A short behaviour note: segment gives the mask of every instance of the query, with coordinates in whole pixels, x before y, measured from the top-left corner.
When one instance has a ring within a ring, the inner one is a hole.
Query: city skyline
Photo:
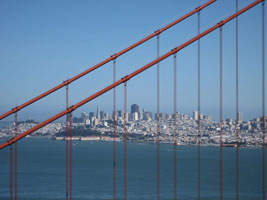
[[[86,111],[81,112],[81,113],[74,116],[76,119],[80,117],[81,118],[91,118],[93,117],[99,120],[103,120],[104,118],[108,116],[105,120],[109,119],[112,120],[112,115],[113,111],[111,112],[105,112],[107,111],[101,109],[101,105],[97,104],[96,112],[95,112],[91,110],[86,112]],[[140,106],[137,104],[128,105],[131,109],[127,110],[127,114],[131,114],[138,113],[138,117],[137,121],[144,118],[139,116],[141,115],[149,114],[152,120],[156,120],[156,118],[157,112],[152,112],[144,108],[143,108],[139,110]],[[178,111],[175,113],[194,119],[194,120],[198,120],[198,111],[194,110],[196,111],[192,111],[191,115],[189,114],[182,113]],[[173,119],[173,117],[174,113],[161,112],[159,112],[161,121],[164,117],[165,119],[169,118],[166,116],[171,115]],[[242,111],[238,112],[238,117],[239,121],[249,121],[257,118],[261,118],[261,116],[256,117],[252,119],[244,120]],[[122,110],[116,109],[116,115],[117,119],[119,117],[124,118],[124,110]],[[207,115],[206,114],[201,112],[200,115],[200,119],[205,119],[212,120],[211,116]],[[230,120],[235,121],[236,119],[225,117],[227,118],[223,118],[224,121],[228,121]],[[133,114],[132,116],[126,116],[127,120],[130,119],[133,121],[136,121],[132,118],[134,118]],[[27,119],[31,119],[30,115]],[[137,108],[139,109],[137,110],[133,110]],[[134,109],[131,108],[135,107],[134,108]],[[216,120],[214,120],[214,121],[218,121]]]

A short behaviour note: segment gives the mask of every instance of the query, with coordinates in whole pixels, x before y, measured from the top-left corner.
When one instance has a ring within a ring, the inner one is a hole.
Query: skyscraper
[[[98,104],[97,106],[97,113],[96,118],[97,116],[98,121],[100,121],[100,108]]]
[[[194,111],[193,114],[193,118],[194,120],[198,120],[198,111]]]
[[[104,118],[104,111],[100,111],[100,119],[103,120]]]
[[[241,122],[243,121],[243,113],[242,112],[238,112],[238,121]]]
[[[134,112],[139,113],[139,106],[136,104],[132,104],[131,107],[131,113],[136,113]]]

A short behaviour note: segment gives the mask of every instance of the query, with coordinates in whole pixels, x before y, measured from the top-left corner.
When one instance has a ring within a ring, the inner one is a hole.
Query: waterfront
[[[18,195],[20,199],[28,200],[35,199],[65,199],[65,142],[38,138],[26,138],[19,143],[19,147],[18,160],[19,164],[18,171]],[[100,141],[73,141],[73,199],[112,199],[113,184],[112,157],[113,143]],[[150,144],[128,143],[128,199],[156,199],[156,144]],[[262,189],[261,148],[240,148],[240,189],[240,199],[249,200],[261,199]],[[177,151],[177,163],[178,199],[192,199],[196,197],[197,193],[197,146],[178,146]],[[201,147],[201,195],[203,199],[218,199],[219,195],[219,147]],[[172,199],[173,195],[173,146],[169,144],[162,144],[160,147],[160,187],[161,199]],[[225,198],[230,199],[235,199],[235,148],[224,148],[223,153],[224,162],[223,169],[223,192]],[[0,170],[0,199],[8,199],[9,195],[9,147],[0,151],[0,157],[1,161]],[[122,199],[123,195],[123,142],[117,142],[117,193],[118,199]]]

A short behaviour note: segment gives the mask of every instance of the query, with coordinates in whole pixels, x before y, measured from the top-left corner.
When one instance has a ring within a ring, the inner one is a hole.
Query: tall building
[[[97,116],[98,121],[100,121],[100,108],[98,104],[97,106],[97,113],[96,118]]]
[[[100,119],[103,120],[104,118],[104,111],[100,111]]]
[[[119,110],[118,113],[118,117],[124,117],[123,114],[124,116],[124,112],[121,110]]]
[[[81,119],[84,124],[86,120],[89,119],[89,115],[85,112],[82,112],[81,115]]]
[[[242,122],[243,120],[243,113],[242,112],[238,112],[238,121]]]
[[[193,114],[193,118],[194,120],[198,120],[198,111],[194,111]]]
[[[90,120],[91,118],[95,117],[95,116],[94,112],[90,112],[89,115]]]
[[[131,113],[136,113],[134,112],[139,113],[139,106],[136,104],[132,104],[131,107]]]
[[[137,121],[138,119],[138,114],[139,113],[135,112],[131,115],[133,115],[133,121]]]

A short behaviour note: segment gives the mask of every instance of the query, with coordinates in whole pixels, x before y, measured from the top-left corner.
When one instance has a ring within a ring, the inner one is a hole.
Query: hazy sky
[[[37,1],[33,0],[14,1],[2,0],[0,4],[0,27],[1,31],[0,44],[1,65],[0,82],[1,97],[0,102],[0,110],[1,114],[70,78],[139,40],[187,13],[209,0],[137,0],[133,1],[83,0],[74,1],[58,0]],[[239,21],[240,107],[245,119],[253,118],[261,114],[261,14],[262,6],[258,5],[239,17]],[[201,109],[204,114],[211,115],[214,120],[219,117],[219,30],[201,39]],[[177,106],[179,111],[191,115],[192,111],[197,109],[197,42],[182,50],[177,56],[178,75],[177,80]],[[235,19],[223,27],[223,117],[235,117]],[[128,111],[131,104],[136,103],[143,109],[155,112],[156,108],[156,66],[129,81],[128,86]],[[112,83],[113,79],[112,63],[108,63],[103,67],[75,82],[70,87],[70,105],[74,104],[91,95],[95,92]],[[117,59],[117,80],[141,67],[156,58],[156,38]],[[179,24],[160,35],[160,55],[185,42],[197,34],[197,14]],[[65,109],[65,88],[39,102],[32,105],[19,113],[20,119],[29,115],[38,120],[43,120]],[[161,112],[173,112],[173,56],[160,63]],[[213,4],[201,11],[201,32],[229,16],[235,12],[235,0],[218,0]],[[95,111],[98,103],[103,111],[111,111],[113,102],[111,91],[74,112],[76,116],[83,112]],[[117,109],[123,109],[123,86],[117,88]],[[239,7],[243,8],[254,0],[239,0]],[[13,120],[12,116],[6,120]]]

